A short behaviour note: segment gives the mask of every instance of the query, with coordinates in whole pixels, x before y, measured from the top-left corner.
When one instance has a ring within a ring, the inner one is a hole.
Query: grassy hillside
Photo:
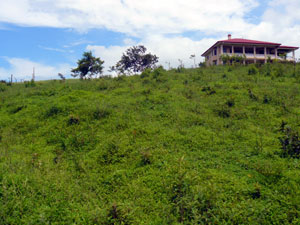
[[[165,71],[158,69],[151,73],[145,72],[140,76],[105,78],[94,80],[68,80],[64,83],[55,81],[8,85],[0,83],[0,224],[209,224],[300,224],[300,163],[297,150],[300,146],[297,134],[300,124],[300,66],[276,64],[257,67],[217,67],[197,69]]]

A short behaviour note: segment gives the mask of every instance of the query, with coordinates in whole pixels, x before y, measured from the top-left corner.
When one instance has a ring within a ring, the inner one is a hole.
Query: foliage
[[[252,66],[219,66],[166,71],[162,68],[145,70],[141,76],[104,77],[91,80],[66,79],[64,83],[55,81],[36,81],[33,86],[17,82],[12,86],[1,85],[0,102],[0,224],[300,224],[299,200],[300,181],[299,174],[299,108],[300,102],[299,77],[294,76],[294,65],[282,64],[281,76],[275,75],[281,65],[275,64],[256,66],[258,73],[248,75]],[[300,70],[300,64],[296,64],[296,71]],[[282,120],[282,125],[279,133],[278,128]]]
[[[248,72],[249,75],[255,75],[259,72],[255,65],[253,64],[252,63],[249,67]]]
[[[121,58],[121,59],[116,65],[111,68],[112,71],[115,71],[122,74],[126,73],[130,74],[134,73],[135,74],[139,72],[143,72],[146,69],[153,69],[158,61],[158,57],[155,55],[150,54],[152,53],[146,53],[147,49],[147,48],[142,45],[138,45],[140,46],[134,46],[127,49],[125,53],[124,52]]]
[[[26,81],[24,82],[25,84],[26,89],[28,87],[35,87],[36,85],[35,81],[33,79],[30,81]]]
[[[246,56],[245,55],[239,56],[241,55],[232,54],[234,55],[222,54],[220,57],[224,64],[230,65],[231,64],[242,64],[243,62],[246,58]]]
[[[283,132],[283,136],[279,138],[282,147],[283,155],[284,156],[289,156],[295,158],[300,158],[300,140],[298,132],[289,127],[285,126],[288,125],[284,122],[282,122],[281,129],[282,134]]]
[[[99,58],[93,56],[91,51],[89,52],[84,52],[83,55],[82,59],[79,59],[77,63],[77,68],[72,69],[71,72],[73,73],[72,76],[75,77],[79,76],[81,80],[82,79],[85,78],[88,76],[90,78],[96,75],[102,75],[104,66],[103,68],[104,61],[103,61]]]

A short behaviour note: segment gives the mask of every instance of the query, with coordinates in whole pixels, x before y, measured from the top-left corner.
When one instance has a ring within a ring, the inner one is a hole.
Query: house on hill
[[[206,66],[216,65],[220,65],[225,63],[222,59],[223,56],[242,56],[243,64],[258,63],[265,63],[269,60],[287,60],[295,63],[295,51],[300,47],[285,46],[278,43],[259,41],[237,38],[232,38],[229,33],[227,40],[221,40],[217,42],[201,55],[205,58]],[[292,54],[292,56],[289,55]]]

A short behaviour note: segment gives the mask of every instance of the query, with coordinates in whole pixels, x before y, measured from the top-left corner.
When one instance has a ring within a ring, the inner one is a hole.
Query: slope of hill
[[[0,224],[209,224],[277,224],[300,223],[300,167],[297,150],[300,146],[296,132],[300,124],[300,66],[276,64],[259,67],[219,67],[165,71],[160,68],[151,73],[146,71],[140,76],[123,77],[81,81],[77,80],[37,82],[8,86],[0,83]]]

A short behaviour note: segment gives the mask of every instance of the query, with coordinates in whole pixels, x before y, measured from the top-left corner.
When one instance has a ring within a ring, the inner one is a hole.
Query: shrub
[[[229,107],[233,107],[235,104],[235,100],[232,98],[231,98],[226,101],[226,105]]]
[[[182,66],[180,66],[176,68],[175,73],[184,73],[185,72],[185,68]]]
[[[257,183],[256,182],[254,189],[255,190],[250,191],[250,194],[253,199],[257,199],[261,197],[261,186]]]
[[[219,117],[225,118],[229,118],[231,114],[229,109],[226,107],[222,107],[221,109],[217,110],[216,111]]]
[[[149,68],[146,69],[142,72],[140,77],[143,79],[144,78],[149,77],[151,73],[151,69]]]
[[[284,134],[279,138],[280,144],[281,142],[282,156],[286,157],[299,158],[300,158],[300,141],[298,132],[289,127],[286,127],[286,123],[284,122],[282,122],[281,127],[280,131]]]
[[[251,65],[249,69],[248,70],[248,75],[256,75],[258,72],[258,70],[255,65]]]
[[[98,157],[98,163],[101,164],[107,165],[109,164],[113,164],[121,161],[125,156],[125,151],[124,153],[122,148],[121,150],[120,147],[118,143],[115,143],[117,142],[113,140],[107,144],[105,148]]]
[[[141,161],[142,165],[146,165],[151,164],[151,158],[152,156],[150,152],[149,151],[145,151],[141,153],[142,159]]]
[[[216,92],[214,89],[209,86],[204,87],[202,88],[202,92],[205,92],[209,95],[215,94]]]
[[[279,63],[278,65],[277,63],[277,67],[275,69],[275,75],[276,77],[280,77],[284,76],[284,70],[283,65]]]
[[[265,181],[269,183],[276,182],[282,177],[282,170],[283,172],[282,164],[274,161],[267,160],[263,160],[256,163],[255,168],[256,171],[265,177]]]
[[[56,106],[53,106],[51,107],[47,110],[45,115],[47,118],[52,117],[62,112],[63,110],[60,108]]]
[[[183,95],[188,99],[192,99],[194,95],[194,91],[190,89],[186,89],[183,91]]]
[[[130,217],[130,210],[128,209],[124,209],[126,208],[121,206],[114,203],[113,203],[111,207],[108,211],[107,218],[100,224],[111,225],[120,224],[127,225],[132,224],[132,220]]]
[[[92,115],[95,120],[99,120],[107,117],[112,113],[107,109],[102,107],[103,108],[97,107],[93,112],[93,114]]]
[[[24,108],[26,108],[26,106],[22,105],[17,105],[13,107],[10,111],[11,114],[13,114],[17,113],[23,109]]]
[[[165,69],[161,66],[157,68],[153,71],[153,79],[154,79],[158,82],[163,80],[161,79],[165,72]]]
[[[0,92],[4,92],[6,89],[5,85],[0,83]]]
[[[253,93],[251,89],[248,89],[248,93],[250,98],[253,100],[257,101],[258,99],[259,98],[255,95]]]
[[[264,95],[263,102],[265,104],[267,104],[271,102],[272,98],[266,95]]]
[[[25,81],[24,84],[25,82],[25,86],[26,88],[31,87],[35,87],[36,85],[35,81],[33,80],[29,81]]]
[[[79,117],[72,115],[71,114],[68,120],[68,125],[74,125],[79,124],[80,120]]]

